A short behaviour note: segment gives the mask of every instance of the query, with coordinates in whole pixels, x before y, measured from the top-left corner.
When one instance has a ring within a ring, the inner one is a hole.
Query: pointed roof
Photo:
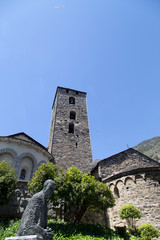
[[[151,169],[160,168],[160,163],[152,159],[138,151],[132,148],[130,148],[126,150],[111,156],[98,162],[96,166],[91,170],[92,174],[96,172],[98,172],[99,177],[102,179],[109,179],[113,177],[113,176],[117,176],[122,174],[127,173],[131,171],[135,171],[147,169]]]

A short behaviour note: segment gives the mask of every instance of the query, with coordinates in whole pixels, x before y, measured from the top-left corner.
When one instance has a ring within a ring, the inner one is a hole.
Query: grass
[[[9,220],[5,221],[0,221],[0,240],[4,240],[7,237],[11,237],[12,235],[12,237],[16,236],[17,231],[19,226],[19,220]]]
[[[100,226],[101,225],[92,225],[74,224],[70,224],[59,221],[56,221],[52,219],[51,218],[48,222],[48,226],[53,229],[54,233],[53,240],[103,240],[107,239],[112,240],[124,240],[122,239],[129,240],[141,240],[141,238],[127,235],[125,238],[120,237],[116,232],[108,228]],[[16,236],[17,231],[19,226],[19,220],[9,220],[7,221],[1,221],[0,224],[0,240],[4,240],[6,238],[4,237]]]

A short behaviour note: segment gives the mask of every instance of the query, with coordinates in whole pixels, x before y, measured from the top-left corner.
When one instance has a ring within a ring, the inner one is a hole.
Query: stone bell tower
[[[86,98],[86,93],[84,92],[74,90],[66,88],[58,87],[56,93],[52,108],[52,113],[50,130],[48,146],[48,150],[53,156],[57,165],[66,169],[68,169],[72,166],[76,167],[82,171],[89,172],[92,167],[92,156],[89,131],[88,118]]]

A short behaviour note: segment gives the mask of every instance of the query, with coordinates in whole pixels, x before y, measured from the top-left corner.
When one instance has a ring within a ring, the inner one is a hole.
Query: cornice
[[[39,152],[43,153],[43,155],[49,157],[47,158],[51,159],[54,157],[46,150],[44,150],[46,149],[39,146],[34,143],[21,139],[8,137],[0,137],[0,141],[3,142],[11,143],[15,143],[19,145],[24,145],[28,147],[30,147],[34,149]]]

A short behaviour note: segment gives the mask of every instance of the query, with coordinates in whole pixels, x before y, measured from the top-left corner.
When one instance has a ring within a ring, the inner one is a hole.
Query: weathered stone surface
[[[48,151],[47,148],[46,148],[26,134],[22,132],[13,135],[7,136],[0,136],[0,163],[3,159],[4,160],[8,162],[11,162],[11,165],[15,168],[18,181],[19,180],[26,181],[30,181],[33,175],[33,174],[41,163],[46,163],[54,158],[52,156]],[[26,173],[23,179],[19,176],[21,176],[21,172],[22,168],[26,170]],[[25,169],[26,165],[27,163],[27,169],[26,167]]]
[[[44,239],[36,235],[31,235],[29,236],[23,236],[19,237],[21,236],[11,237],[5,238],[5,240],[42,240]]]
[[[133,204],[141,210],[142,214],[142,218],[137,221],[137,225],[140,225],[144,223],[148,223],[153,225],[160,230],[160,222],[158,219],[160,215],[160,164],[146,156],[133,149],[128,149],[125,151],[120,153],[103,160],[99,162],[95,168],[93,169],[92,173],[96,178],[100,178],[103,183],[109,184],[111,190],[115,196],[116,200],[115,206],[108,210],[108,226],[112,228],[115,226],[122,226],[126,225],[125,220],[121,220],[119,216],[119,212],[121,207],[127,204]],[[99,221],[104,222],[104,214],[99,215]]]
[[[130,148],[120,153],[114,155],[106,159],[100,161],[97,165],[92,171],[95,176],[97,171],[98,176],[103,180],[101,181],[105,181],[108,179],[113,177],[118,174],[122,174],[126,172],[132,171],[138,169],[151,168],[155,168],[159,167],[160,169],[160,163],[142,154],[134,149]]]
[[[54,157],[55,161],[57,165],[66,169],[69,169],[72,165],[77,167],[80,170],[88,172],[92,167],[92,157],[90,139],[87,108],[86,101],[86,93],[69,89],[58,87],[57,90],[52,110],[52,114],[50,130],[49,141],[48,146],[48,150]],[[69,124],[74,124],[74,133],[69,133]],[[69,103],[70,96],[75,99],[75,104]],[[73,111],[75,115],[75,119],[70,115]]]
[[[81,222],[81,223],[86,224],[99,224],[106,227],[109,227],[109,222],[108,213],[104,211],[100,211],[98,212],[86,212],[84,216],[82,217]]]
[[[53,236],[53,234],[52,230],[47,227],[47,198],[50,198],[54,190],[56,185],[54,181],[52,180],[49,180],[45,181],[43,189],[39,192],[33,195],[33,196],[30,200],[23,214],[20,225],[18,231],[17,236],[37,235],[37,234],[41,236],[45,240],[51,240]]]
[[[29,193],[28,189],[27,182],[18,182],[18,189],[16,189],[13,193],[9,202],[8,205],[0,205],[0,219],[15,218],[21,218],[22,215],[29,199],[27,196],[32,196]],[[21,207],[22,206],[24,207]]]
[[[110,227],[114,228],[113,227],[118,225],[121,226],[126,224],[125,220],[121,220],[119,216],[119,212],[121,207],[127,204],[133,204],[141,210],[142,214],[142,218],[137,220],[137,226],[141,225],[146,223],[151,224],[156,227],[160,230],[160,222],[158,219],[160,215],[160,202],[159,198],[160,190],[160,171],[150,172],[137,174],[125,176],[114,180],[109,182],[109,186],[116,198],[116,206],[111,209],[109,209],[108,213],[110,221]]]

